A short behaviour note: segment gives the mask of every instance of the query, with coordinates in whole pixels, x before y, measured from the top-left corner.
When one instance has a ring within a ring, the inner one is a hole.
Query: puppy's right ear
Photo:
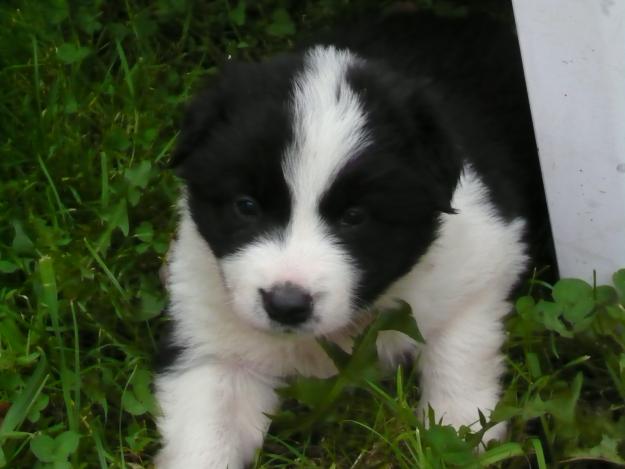
[[[215,126],[220,122],[225,120],[226,116],[224,98],[219,86],[214,85],[199,94],[188,103],[184,112],[181,129],[176,145],[169,162],[169,168],[174,170],[179,175],[181,175],[181,165],[192,152],[209,138],[212,133]]]

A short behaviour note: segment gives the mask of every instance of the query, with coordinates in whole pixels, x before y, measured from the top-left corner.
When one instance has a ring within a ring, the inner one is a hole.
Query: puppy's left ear
[[[187,104],[182,121],[181,131],[178,137],[176,146],[169,161],[169,168],[174,170],[180,175],[182,164],[193,151],[200,145],[209,138],[213,129],[217,123],[225,119],[225,104],[220,92],[219,87],[212,86],[199,94]]]
[[[414,145],[416,160],[420,162],[420,171],[427,175],[434,197],[436,209],[441,213],[452,214],[458,213],[451,203],[462,172],[463,162],[461,148],[456,142],[456,138],[451,132],[444,113],[444,109],[440,109],[436,102],[436,96],[426,85],[414,89],[408,101],[415,110],[414,117],[417,138]],[[419,154],[426,157],[418,158]]]
[[[459,211],[455,209],[449,204],[444,205],[446,206],[440,207],[439,206],[439,210],[441,213],[452,214],[457,214],[458,212]]]
[[[377,114],[377,120],[385,125],[391,121],[402,133],[406,143],[405,154],[409,155],[408,162],[423,179],[423,185],[429,192],[429,199],[432,207],[438,212],[450,214],[457,213],[451,205],[451,201],[463,163],[454,144],[453,136],[448,134],[443,116],[436,103],[436,94],[430,86],[432,81],[425,78],[417,83],[401,74],[397,73],[383,62],[368,61],[352,68],[348,77],[351,86],[367,104],[368,112]]]

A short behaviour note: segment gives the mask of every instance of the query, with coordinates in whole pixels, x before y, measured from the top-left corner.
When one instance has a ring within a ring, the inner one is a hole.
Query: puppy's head
[[[390,284],[408,272],[434,239],[440,213],[451,211],[449,204],[457,176],[456,166],[434,118],[413,88],[381,65],[366,62],[350,52],[329,47],[316,47],[299,56],[284,56],[259,64],[228,64],[215,84],[189,105],[173,163],[187,187],[187,203],[191,219],[217,259],[234,312],[254,328],[324,335],[348,326],[362,308],[374,301]]]

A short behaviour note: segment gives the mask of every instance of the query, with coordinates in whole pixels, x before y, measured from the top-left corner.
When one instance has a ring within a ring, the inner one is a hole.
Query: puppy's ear
[[[437,104],[435,91],[431,85],[432,80],[424,78],[417,82],[404,76],[382,62],[368,61],[352,68],[348,77],[351,86],[365,103],[369,113],[369,119],[376,119],[381,128],[391,122],[395,128],[400,130],[405,147],[403,150],[408,162],[423,179],[423,188],[428,191],[431,205],[438,212],[451,214],[455,213],[451,201],[462,166],[462,162],[455,145],[453,136],[448,133],[443,111]]]
[[[169,167],[180,175],[182,164],[190,154],[210,136],[214,127],[227,119],[225,107],[225,99],[220,86],[213,84],[199,94],[188,103],[185,109],[180,133],[178,137],[176,146],[169,161]]]
[[[463,165],[462,147],[448,122],[449,118],[445,114],[445,110],[437,101],[436,91],[426,84],[414,89],[409,101],[415,112],[414,116],[417,128],[418,142],[415,146],[417,155],[422,154],[428,157],[421,159],[421,170],[427,175],[434,193],[435,205],[439,212],[449,214],[457,214],[457,210],[452,207],[451,202],[461,174]]]
[[[459,211],[455,209],[449,204],[444,204],[446,205],[442,207],[438,207],[438,209],[441,213],[452,214],[457,214],[458,212]]]
[[[427,175],[428,181],[434,202],[437,211],[448,214],[454,214],[458,213],[451,205],[452,198],[462,171],[462,161],[455,144],[453,136],[449,134],[437,110],[431,108],[423,97],[418,97],[413,100],[419,110],[416,116],[419,136],[418,143],[415,147],[417,154],[426,155],[421,161],[420,171]]]

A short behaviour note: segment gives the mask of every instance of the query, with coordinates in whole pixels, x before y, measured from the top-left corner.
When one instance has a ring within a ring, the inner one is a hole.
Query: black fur
[[[173,365],[181,354],[185,351],[185,347],[174,341],[174,323],[171,321],[167,321],[159,330],[160,334],[158,341],[158,346],[155,354],[152,358],[152,369],[158,374],[163,373]],[[161,314],[166,315],[168,314],[167,309],[165,309]]]
[[[201,233],[207,240],[216,256],[221,257],[231,253],[261,234],[286,226],[290,211],[290,198],[281,167],[281,157],[285,146],[291,139],[290,111],[288,105],[292,79],[301,66],[301,57],[284,55],[261,64],[228,64],[217,82],[207,91],[196,98],[188,109],[179,143],[173,159],[174,165],[187,184],[191,211]],[[263,211],[258,223],[250,223],[236,216],[233,203],[241,194],[250,196],[258,201]]]

